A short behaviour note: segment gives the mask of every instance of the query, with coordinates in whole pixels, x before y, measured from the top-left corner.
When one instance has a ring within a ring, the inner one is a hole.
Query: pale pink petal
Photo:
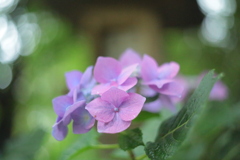
[[[137,78],[133,77],[132,78],[128,78],[125,82],[118,87],[118,88],[122,90],[127,91],[133,87],[137,84]]]
[[[217,81],[213,87],[210,93],[209,99],[213,100],[217,100],[220,101],[225,100],[228,96],[228,89],[225,84],[224,85],[221,81]]]
[[[137,117],[140,112],[141,111],[143,106],[146,99],[146,98],[138,94],[134,93],[129,93],[129,97],[123,102],[119,108],[119,114],[122,120],[126,121],[130,121]]]
[[[157,92],[148,86],[146,85],[141,85],[140,90],[140,94],[146,97],[152,97],[156,95],[157,93]]]
[[[143,60],[141,66],[141,75],[143,80],[147,82],[155,79],[158,77],[158,71],[157,73],[158,67],[158,65],[156,61],[151,57],[147,55],[144,55]]]
[[[174,96],[181,97],[182,94],[184,90],[183,85],[182,87],[179,83],[175,82],[169,82],[171,83],[164,84],[162,88],[160,88],[160,89],[155,86],[149,86],[158,92],[165,95]]]
[[[101,99],[110,103],[115,107],[119,107],[122,102],[126,99],[127,99],[129,95],[126,92],[115,87],[110,88],[108,91],[107,91],[102,94]]]
[[[146,111],[154,113],[158,113],[163,107],[162,103],[160,99],[158,99],[152,102],[146,103],[145,103],[143,107],[143,110]]]
[[[120,56],[119,60],[121,64],[125,67],[135,64],[140,64],[141,62],[141,58],[139,54],[135,51],[132,49],[129,49],[125,50],[123,54]]]
[[[65,95],[57,97],[52,100],[53,107],[55,112],[58,116],[63,117],[66,109],[67,107],[73,104],[73,98]]]
[[[122,70],[122,66],[121,65],[116,59],[108,57],[99,57],[97,60],[96,64],[94,68],[94,77],[96,80],[97,81],[101,83],[107,83],[111,81],[112,80],[117,79],[120,74]]]
[[[176,106],[174,105],[172,100],[171,97],[172,96],[162,95],[160,96],[160,100],[162,103],[163,107],[168,109],[172,111],[172,112],[176,112],[177,110],[176,111]]]
[[[75,71],[77,70],[73,71],[72,71],[65,73],[65,76],[68,89],[71,90],[78,86],[80,83],[82,77],[82,73],[79,71]]]
[[[104,122],[108,122],[112,120],[115,114],[114,109],[115,107],[111,104],[109,102],[105,101],[100,98],[97,98],[95,99],[88,104],[87,104],[85,108],[89,111],[89,112],[96,120]]]
[[[136,69],[138,65],[139,64],[134,64],[132,65],[127,67],[123,69],[117,80],[118,84],[120,85],[126,81]]]
[[[99,133],[108,133],[112,134],[121,132],[125,130],[131,125],[131,121],[124,121],[120,118],[118,114],[116,114],[113,119],[113,120],[107,123],[106,123],[99,121],[98,120],[97,129]]]
[[[100,84],[95,86],[92,90],[91,94],[94,95],[101,95],[105,92],[111,88],[111,85],[108,83],[104,84]]]
[[[160,88],[164,87],[162,86],[166,84],[175,81],[172,79],[159,79],[161,80],[156,79],[156,80],[149,81],[147,82],[143,82],[144,85],[150,85],[148,86],[153,85],[160,89]]]
[[[173,78],[178,74],[180,67],[178,63],[174,62],[169,62],[171,63],[166,63],[162,65],[158,68],[158,78],[162,79],[167,78]]]
[[[162,108],[166,108],[172,111],[172,112],[176,112],[176,108],[172,101],[170,97],[165,95],[160,95],[158,99],[152,102],[146,103],[144,105],[143,110],[154,113],[158,113]]]

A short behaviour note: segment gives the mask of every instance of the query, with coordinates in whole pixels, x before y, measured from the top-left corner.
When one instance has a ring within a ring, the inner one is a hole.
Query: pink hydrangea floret
[[[130,126],[132,120],[136,118],[142,109],[144,103],[146,99],[146,98],[138,94],[134,93],[128,93],[115,87],[112,87],[107,91],[103,93],[101,97],[95,99],[88,104],[87,104],[86,108],[89,112],[98,122],[97,126],[98,132],[103,133],[116,133],[121,132],[126,129]]]

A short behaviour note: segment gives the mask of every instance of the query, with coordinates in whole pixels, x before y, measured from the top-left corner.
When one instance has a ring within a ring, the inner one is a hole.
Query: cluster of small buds
[[[62,140],[66,137],[68,130],[68,124],[73,120],[73,133],[80,134],[88,132],[94,125],[97,120],[97,131],[101,133],[110,133],[112,134],[121,132],[127,129],[131,125],[131,121],[137,117],[142,110],[153,112],[159,112],[163,106],[175,111],[173,97],[181,97],[183,90],[183,86],[175,79],[179,71],[179,65],[175,62],[166,63],[159,66],[155,60],[147,54],[142,57],[132,49],[127,49],[118,60],[110,57],[99,57],[94,67],[88,67],[84,73],[77,71],[73,71],[66,73],[66,80],[69,91],[66,95],[59,96],[53,99],[53,106],[54,110],[58,116],[56,122],[53,126],[53,136],[58,140]],[[147,97],[157,97],[154,101],[145,103]]]

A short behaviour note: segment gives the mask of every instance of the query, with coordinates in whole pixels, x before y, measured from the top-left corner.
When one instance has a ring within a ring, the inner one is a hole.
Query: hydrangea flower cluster
[[[173,101],[173,97],[181,97],[183,90],[183,86],[175,79],[179,71],[179,65],[175,62],[165,63],[159,66],[155,60],[150,55],[144,55],[141,57],[138,53],[131,49],[127,49],[118,60],[110,57],[99,57],[96,62],[94,69],[92,66],[88,67],[84,73],[77,71],[72,71],[65,74],[67,86],[69,90],[68,94],[54,98],[52,102],[54,110],[57,115],[57,119],[53,127],[52,135],[58,140],[63,140],[66,136],[68,132],[68,126],[72,120],[73,132],[77,134],[87,133],[94,125],[97,120],[97,131],[101,133],[108,133],[112,134],[121,132],[127,129],[131,124],[132,120],[136,118],[142,110],[153,112],[159,112],[162,107],[166,107],[172,110],[175,110]],[[156,97],[152,102],[145,103],[146,99],[150,97]]]

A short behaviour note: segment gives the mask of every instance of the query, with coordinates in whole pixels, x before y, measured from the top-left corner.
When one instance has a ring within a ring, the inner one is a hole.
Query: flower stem
[[[70,156],[70,160],[71,159],[83,152],[88,150],[95,149],[112,149],[119,148],[119,145],[117,144],[99,144],[95,145],[91,145],[81,149],[82,150],[77,151],[73,154]]]
[[[135,156],[132,150],[128,150],[129,155],[131,159],[132,160],[136,160]]]
[[[112,149],[119,148],[119,145],[117,144],[100,144],[96,145],[92,145],[91,148],[92,149]]]
[[[148,156],[145,154],[143,155],[142,155],[136,158],[136,160],[142,160]]]

